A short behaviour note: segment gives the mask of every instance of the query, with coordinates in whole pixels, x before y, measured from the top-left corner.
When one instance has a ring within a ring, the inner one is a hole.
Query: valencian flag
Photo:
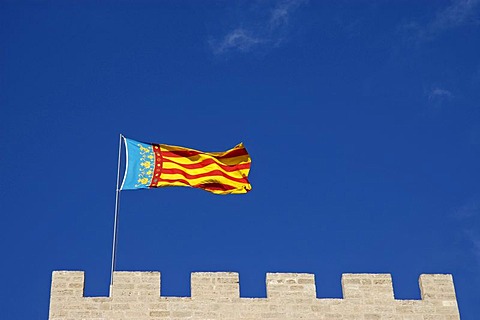
[[[186,186],[203,189],[216,194],[233,194],[246,193],[252,189],[248,179],[248,175],[250,170],[251,158],[242,143],[224,152],[204,152],[182,147],[159,144],[146,143],[124,138],[126,148],[127,160],[124,178],[120,190],[126,190],[175,186]]]

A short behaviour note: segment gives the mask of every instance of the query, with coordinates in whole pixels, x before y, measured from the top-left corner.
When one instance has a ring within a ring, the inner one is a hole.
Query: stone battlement
[[[52,277],[51,295],[49,320],[58,320],[105,319],[112,320],[128,319],[143,320],[166,319],[227,319],[231,320],[240,319],[254,320],[261,319],[312,319],[372,320],[376,319],[403,320],[460,320],[452,276],[440,274],[425,274],[420,276],[421,300],[395,300],[393,290],[391,274],[342,274],[343,299],[317,299],[314,275],[301,273],[267,273],[266,280],[267,298],[240,298],[239,273],[225,272],[197,272],[191,274],[191,297],[162,297],[160,293],[160,272],[114,272],[113,281],[109,297],[84,297],[84,271],[54,271]]]

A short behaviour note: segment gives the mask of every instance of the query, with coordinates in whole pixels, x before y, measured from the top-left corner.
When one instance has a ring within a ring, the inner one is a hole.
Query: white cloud
[[[478,17],[475,17],[476,8],[480,1],[478,0],[456,0],[449,6],[442,11],[438,12],[435,19],[430,23],[429,27],[433,33],[433,31],[437,31],[443,29],[455,27],[465,24],[478,23]]]
[[[435,112],[440,110],[450,102],[454,97],[453,93],[451,91],[444,88],[438,87],[432,87],[432,88],[426,91],[425,94],[427,96],[429,108],[428,112]]]
[[[268,20],[263,20],[251,22],[247,27],[236,27],[219,40],[210,40],[209,43],[214,54],[218,55],[234,51],[244,52],[248,52],[260,47],[275,47],[284,39],[285,33],[292,13],[307,0],[284,0],[276,3],[267,16]],[[268,10],[264,8],[262,10]],[[243,26],[245,23],[241,23]]]
[[[290,14],[306,1],[300,0],[291,0],[289,1],[282,1],[275,6],[271,13],[269,23],[269,28],[277,28],[282,26],[288,24]]]
[[[456,210],[455,211],[455,216],[460,219],[465,219],[470,218],[476,216],[480,216],[480,201],[479,201],[475,199],[468,202],[460,207]]]
[[[403,25],[403,29],[413,31],[415,37],[417,41],[422,41],[431,40],[437,36],[443,31],[454,28],[467,25],[475,25],[480,23],[480,19],[478,15],[479,11],[480,0],[453,0],[450,5],[436,13],[433,19],[423,25],[422,25],[415,21],[411,21]]]
[[[433,88],[432,88],[428,94],[428,98],[431,102],[435,101],[439,102],[444,101],[444,100],[453,98],[453,94],[448,90],[437,87]]]
[[[469,241],[471,245],[471,251],[475,258],[478,264],[480,265],[480,237],[478,233],[471,230],[466,230],[468,231],[465,231],[467,238]]]
[[[237,28],[226,35],[222,40],[218,42],[212,41],[210,43],[215,54],[221,54],[231,50],[238,50],[243,52],[247,52],[255,46],[264,42],[264,40],[258,38],[253,35],[249,34],[245,30],[241,28]]]
[[[463,205],[458,208],[454,211],[454,215],[461,223],[461,227],[465,237],[469,244],[469,249],[471,253],[480,266],[480,234],[478,231],[478,227],[480,223],[480,197],[475,197]]]

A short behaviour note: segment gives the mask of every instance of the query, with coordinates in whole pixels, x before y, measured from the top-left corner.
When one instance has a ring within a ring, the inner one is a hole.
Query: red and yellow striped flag
[[[203,189],[216,194],[231,194],[246,193],[252,189],[248,179],[248,175],[250,170],[251,158],[242,143],[225,152],[204,152],[188,148],[161,144],[148,144],[125,138],[125,143],[127,151],[127,166],[124,179],[121,188],[123,190],[145,188],[150,188],[174,186],[186,186]]]

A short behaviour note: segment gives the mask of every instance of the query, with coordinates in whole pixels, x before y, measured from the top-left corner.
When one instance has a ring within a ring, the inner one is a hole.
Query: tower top
[[[227,272],[197,272],[191,274],[191,297],[163,297],[160,293],[160,272],[115,272],[109,297],[84,297],[84,271],[53,271],[52,280],[49,320],[60,320],[107,319],[111,320],[132,319],[140,320],[177,319],[227,319],[231,320],[242,319],[372,319],[384,319],[453,320],[460,319],[452,276],[447,274],[425,274],[420,276],[419,281],[421,293],[421,300],[395,300],[393,290],[391,274],[342,274],[342,283],[343,299],[317,299],[314,274],[296,273],[266,273],[267,298],[240,298],[239,273]]]

